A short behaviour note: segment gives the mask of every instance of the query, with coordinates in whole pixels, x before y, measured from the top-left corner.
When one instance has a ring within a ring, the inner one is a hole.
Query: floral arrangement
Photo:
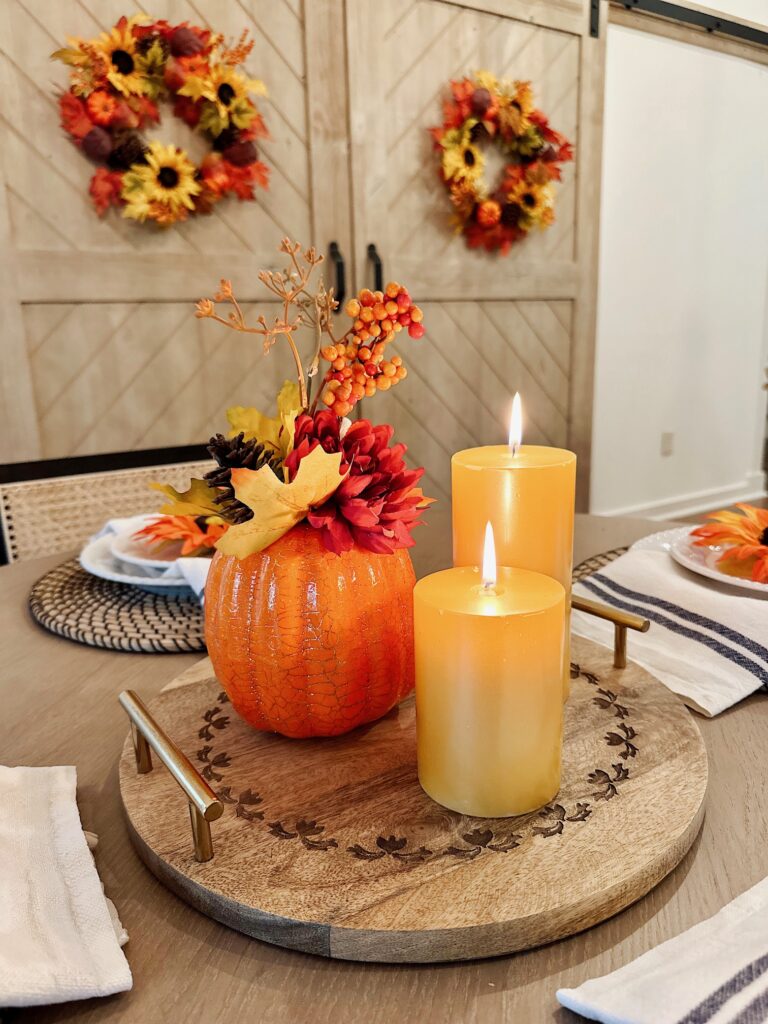
[[[396,335],[406,329],[412,339],[424,335],[422,311],[413,303],[406,289],[393,281],[384,291],[362,290],[344,309],[351,322],[345,334],[337,337],[333,314],[338,304],[321,280],[313,292],[309,280],[324,257],[284,238],[279,249],[289,260],[284,271],[261,271],[259,280],[282,301],[282,313],[270,324],[263,315],[249,326],[229,282],[223,280],[215,297],[197,302],[196,317],[213,320],[239,332],[261,337],[266,354],[280,337],[285,339],[296,369],[296,382],[286,381],[277,397],[277,415],[271,418],[252,408],[236,407],[228,411],[231,434],[212,437],[208,450],[218,466],[182,494],[167,485],[154,485],[171,499],[162,511],[173,516],[219,516],[225,527],[214,547],[240,559],[264,549],[302,521],[318,531],[326,548],[339,555],[355,546],[378,554],[390,553],[413,545],[412,529],[419,524],[422,510],[431,502],[417,485],[424,471],[406,467],[404,444],[392,444],[393,428],[359,419],[351,423],[347,417],[359,399],[389,389],[407,376],[401,357],[387,351]],[[314,353],[306,372],[294,337],[302,327],[312,331],[315,341]],[[227,316],[219,314],[219,302],[231,306]],[[313,400],[312,394],[314,378],[320,378]]]
[[[739,576],[750,575],[752,580],[768,584],[768,509],[763,509],[747,504],[737,503],[735,507],[740,510],[741,514],[728,510],[722,510],[707,516],[712,521],[694,529],[690,534],[698,539],[693,543],[697,546],[726,548],[716,562],[724,571]]]
[[[457,232],[463,233],[469,247],[507,253],[513,244],[535,228],[545,228],[554,222],[554,191],[552,183],[561,179],[561,164],[573,159],[573,148],[565,137],[551,127],[545,114],[534,107],[530,82],[499,80],[488,71],[477,71],[473,77],[451,82],[451,98],[445,102],[443,125],[429,129],[441,158],[440,175],[449,193],[454,209],[453,219]],[[484,144],[496,143],[508,161],[504,167],[500,181],[491,188],[484,178]]]
[[[244,31],[238,43],[227,47],[221,35],[185,22],[177,25],[138,16],[121,18],[109,32],[89,40],[70,38],[68,47],[55,51],[51,56],[70,66],[70,88],[59,97],[62,127],[89,158],[100,165],[91,179],[89,191],[99,216],[113,206],[121,208],[123,216],[140,222],[151,221],[163,227],[185,220],[190,214],[209,213],[217,202],[229,193],[243,200],[254,199],[254,186],[268,187],[268,169],[258,158],[255,139],[269,137],[264,121],[250,94],[267,95],[264,83],[248,78],[237,70],[254,47]],[[141,134],[148,126],[160,123],[159,101],[171,101],[173,114],[204,136],[213,147],[197,167],[182,149],[155,141],[147,143]]]
[[[162,549],[182,541],[180,552],[182,557],[192,557],[210,554],[216,543],[226,530],[226,525],[221,517],[217,515],[204,517],[164,515],[155,517],[141,529],[132,534],[134,538],[146,541],[150,546]]]

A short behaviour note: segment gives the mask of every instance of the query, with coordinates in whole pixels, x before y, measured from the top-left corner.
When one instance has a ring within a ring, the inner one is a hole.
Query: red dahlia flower
[[[412,529],[419,524],[421,511],[429,502],[416,485],[423,474],[423,469],[409,470],[403,459],[406,448],[403,444],[389,445],[394,429],[389,425],[374,426],[365,419],[355,421],[341,438],[341,421],[332,412],[324,410],[313,415],[301,414],[296,421],[294,448],[285,461],[291,481],[295,476],[301,460],[319,444],[327,452],[342,452],[344,457],[340,469],[346,476],[337,489],[323,505],[309,512],[308,523],[319,530],[325,547],[338,555],[356,545],[377,553],[391,553],[398,549],[413,546]]]

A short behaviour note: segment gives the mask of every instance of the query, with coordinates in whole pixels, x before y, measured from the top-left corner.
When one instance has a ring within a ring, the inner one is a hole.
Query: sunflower
[[[755,581],[768,584],[768,509],[762,509],[746,504],[737,503],[736,507],[743,515],[725,509],[707,517],[712,521],[693,530],[691,535],[700,539],[694,541],[695,546],[726,548],[717,561],[724,569],[740,576],[742,568],[751,569],[751,578]]]
[[[250,80],[226,64],[218,64],[212,68],[210,79],[214,95],[210,97],[216,104],[220,116],[224,117],[230,112],[232,108],[236,108],[242,101],[247,101],[249,89],[256,93],[261,83]]]
[[[450,189],[450,198],[456,213],[456,226],[459,231],[465,222],[471,215],[477,202],[477,193],[472,182],[463,179],[451,182]]]
[[[194,101],[208,100],[210,104],[200,117],[200,126],[216,136],[231,125],[241,129],[248,128],[258,112],[249,98],[249,92],[259,95],[266,95],[266,88],[260,80],[247,78],[228,65],[223,63],[210,66],[205,73],[191,73],[178,91],[179,95],[188,97]]]
[[[508,195],[508,199],[522,210],[525,217],[532,221],[539,221],[543,219],[547,210],[551,208],[553,200],[552,190],[548,186],[522,179]]]
[[[498,120],[501,133],[506,138],[525,135],[531,127],[530,116],[534,109],[533,104],[533,96],[530,83],[516,81],[512,88],[506,88],[499,100]]]
[[[146,165],[133,164],[124,176],[122,197],[126,204],[122,215],[142,222],[151,219],[166,225],[185,218],[188,211],[194,209],[193,197],[200,193],[202,187],[195,178],[196,168],[182,151],[171,145],[165,146],[157,142],[152,142],[145,154]]]
[[[102,33],[96,43],[96,48],[106,59],[108,64],[107,79],[116,90],[126,96],[145,94],[147,86],[146,80],[138,65],[136,43],[132,30],[138,19],[134,17],[129,19],[122,18],[109,33]]]
[[[471,129],[475,122],[467,122],[461,130],[451,130],[445,133],[441,142],[442,152],[442,168],[445,181],[475,181],[482,176],[484,167],[484,160],[481,150],[472,142]]]

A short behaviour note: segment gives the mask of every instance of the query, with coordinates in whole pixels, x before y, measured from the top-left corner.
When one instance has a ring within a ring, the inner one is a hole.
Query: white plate
[[[111,550],[114,556],[120,561],[148,569],[166,569],[181,556],[182,541],[175,541],[168,544],[161,545],[159,551],[157,546],[149,544],[146,539],[138,539],[129,533],[119,533],[111,536]],[[136,529],[141,529],[151,521],[157,519],[158,515],[147,515]]]
[[[170,596],[189,596],[192,592],[191,588],[177,578],[167,579],[160,575],[161,570],[141,567],[117,559],[112,552],[111,547],[114,535],[105,535],[88,543],[81,552],[79,560],[83,569],[93,575],[104,579],[137,587],[150,593],[163,594]]]
[[[691,531],[694,527],[686,526],[660,532],[641,539],[632,545],[633,550],[666,550],[674,560],[684,567],[700,575],[735,588],[754,591],[768,596],[768,585],[722,572],[715,564],[725,548],[721,546],[713,547],[699,547],[694,545]]]

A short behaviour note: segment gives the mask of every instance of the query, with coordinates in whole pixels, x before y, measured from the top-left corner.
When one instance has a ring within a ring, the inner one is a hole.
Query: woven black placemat
[[[196,598],[152,594],[135,587],[98,578],[84,571],[75,558],[48,572],[35,583],[29,594],[29,608],[34,619],[46,629],[58,635],[86,645],[118,651],[153,653],[181,653],[205,651],[203,609]]]
[[[583,561],[573,568],[572,579],[574,583],[578,582],[589,576],[595,572],[609,564],[623,554],[627,552],[628,547],[620,547],[598,555],[594,556]]]

